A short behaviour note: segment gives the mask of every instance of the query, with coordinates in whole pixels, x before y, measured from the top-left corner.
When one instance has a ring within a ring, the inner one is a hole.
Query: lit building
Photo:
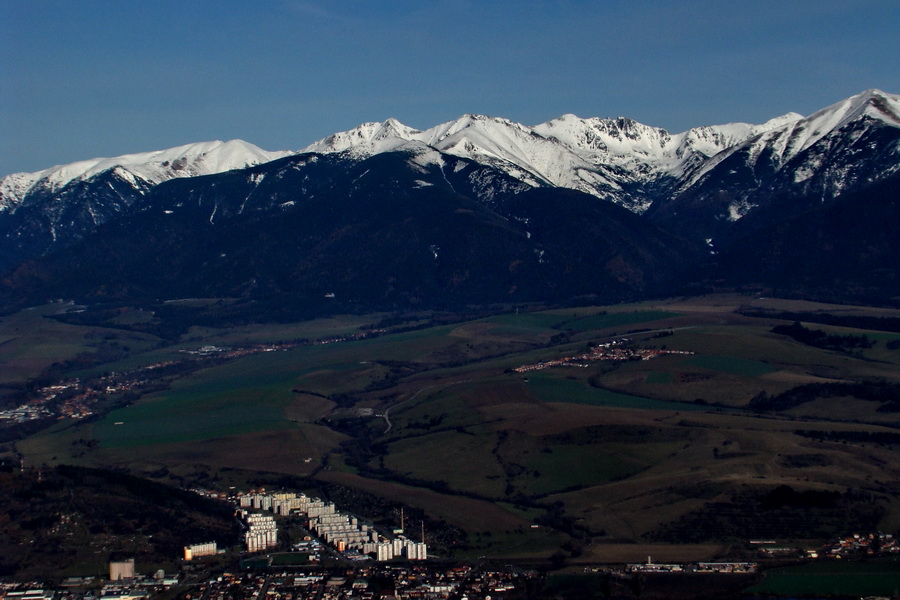
[[[403,536],[397,536],[391,541],[384,541],[376,544],[374,550],[377,561],[385,561],[400,557],[410,560],[427,560],[427,546],[425,542],[415,542]]]
[[[244,536],[245,544],[249,552],[256,552],[277,546],[277,526],[272,516],[259,514],[247,514],[245,519],[248,529]]]
[[[110,581],[116,581],[135,577],[135,564],[134,559],[129,559],[125,561],[115,562],[109,562]]]
[[[216,555],[218,550],[216,542],[209,542],[207,543],[196,544],[184,547],[184,560],[187,561],[203,556]]]

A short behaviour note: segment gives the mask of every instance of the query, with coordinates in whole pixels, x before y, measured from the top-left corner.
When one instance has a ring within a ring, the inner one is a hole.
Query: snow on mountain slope
[[[790,141],[786,148],[785,158],[788,159],[807,149],[827,135],[844,127],[848,124],[859,119],[868,118],[896,127],[900,127],[900,96],[888,94],[872,88],[817,112],[800,122],[794,124]]]
[[[406,142],[419,141],[447,154],[471,159],[503,170],[512,176],[532,186],[550,185],[575,189],[621,204],[636,212],[643,212],[652,201],[640,188],[663,177],[681,177],[715,154],[758,133],[801,118],[795,114],[785,115],[761,125],[735,124],[696,128],[674,136],[663,129],[646,126],[630,119],[583,119],[570,114],[533,127],[528,127],[506,119],[468,114],[423,131],[410,128],[392,118],[382,123],[365,123],[351,130],[335,134],[307,146],[303,151],[324,153],[343,152],[360,158],[381,152],[399,149]]]
[[[672,169],[673,174],[683,175],[689,173],[689,169],[685,168],[693,153],[700,153],[703,161],[758,135],[776,129],[805,118],[797,113],[788,113],[756,126],[744,123],[733,123],[724,125],[704,126],[692,129],[678,135],[678,146],[675,151],[675,156],[680,159],[676,168]]]
[[[500,118],[469,114],[424,130],[413,129],[393,119],[362,124],[351,130],[333,134],[304,148],[301,152],[339,153],[354,161],[389,151],[403,150],[425,162],[442,162],[436,152],[471,160],[499,170],[531,187],[554,186],[580,190],[642,214],[653,204],[655,213],[665,203],[675,211],[680,199],[719,196],[731,206],[716,212],[715,218],[733,222],[757,206],[758,186],[772,184],[773,174],[802,155],[804,164],[791,166],[790,182],[823,188],[823,199],[847,182],[872,175],[862,168],[871,152],[861,147],[848,156],[844,149],[855,140],[868,143],[884,155],[879,167],[887,174],[900,167],[900,161],[894,160],[889,140],[870,140],[869,124],[894,130],[900,126],[900,97],[871,89],[805,117],[792,112],[758,125],[736,123],[699,127],[675,134],[628,119],[581,118],[570,114],[531,127]],[[35,214],[44,210],[55,203],[83,201],[87,193],[72,186],[97,182],[90,193],[95,195],[89,215],[104,213],[98,203],[114,202],[113,212],[139,205],[141,196],[155,184],[174,178],[211,174],[270,161],[294,153],[264,151],[244,141],[196,143],[166,150],[83,161],[31,173],[16,173],[0,179],[0,214],[9,214],[29,205]],[[98,189],[108,187],[109,200]],[[846,133],[841,139],[834,136],[837,130]]]
[[[755,165],[760,158],[764,157],[776,171],[793,159],[827,137],[836,135],[854,122],[869,120],[891,127],[900,127],[900,95],[887,94],[875,89],[865,91],[820,110],[808,117],[790,121],[779,126],[749,136],[743,144],[735,144],[729,150],[709,161],[691,178],[686,187],[691,186],[735,153],[746,153],[749,162]]]
[[[190,177],[217,173],[267,162],[291,154],[290,152],[269,152],[241,140],[194,143],[164,150],[132,154],[109,158],[97,158],[54,167],[33,173],[15,173],[0,179],[0,212],[21,204],[32,191],[55,193],[75,181],[84,181],[107,171],[114,170],[118,176],[126,180],[131,179],[137,188],[139,179],[143,185],[152,185],[177,177]]]
[[[389,119],[382,123],[364,123],[349,131],[334,134],[305,147],[302,152],[336,153],[341,152],[361,158],[382,152],[398,150],[408,142],[417,142],[425,144],[447,154],[475,160],[493,166],[498,166],[533,185],[550,184],[531,163],[530,159],[542,153],[532,146],[543,144],[552,145],[547,139],[529,139],[530,133],[526,127],[504,119],[472,115],[465,115],[456,120],[444,123],[423,131],[417,130],[401,124],[395,119]]]
[[[668,195],[659,199],[646,214],[647,218],[664,227],[682,232],[698,239],[713,239],[718,244],[727,244],[737,237],[773,224],[778,221],[814,209],[847,193],[886,179],[900,171],[900,97],[875,90],[868,90],[800,119],[788,120],[771,129],[757,133],[713,156],[684,178]]]

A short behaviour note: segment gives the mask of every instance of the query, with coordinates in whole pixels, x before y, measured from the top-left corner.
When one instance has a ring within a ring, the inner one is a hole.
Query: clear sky
[[[805,115],[870,87],[900,94],[900,0],[493,0],[0,0],[0,174],[36,170],[81,159],[161,149],[192,142],[241,138],[268,150],[298,149],[333,132],[392,117],[416,128],[426,128],[470,112],[500,116],[532,126],[568,112],[584,117],[626,116],[676,133],[694,126],[740,121],[757,123],[793,110]]]

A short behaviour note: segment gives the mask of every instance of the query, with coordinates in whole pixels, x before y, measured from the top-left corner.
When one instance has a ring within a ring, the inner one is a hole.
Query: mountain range
[[[298,151],[268,152],[242,141],[198,143],[162,151],[84,161],[37,172],[8,175],[0,181],[0,265],[3,299],[11,306],[51,297],[103,300],[233,297],[307,307],[310,311],[443,307],[502,302],[633,299],[649,295],[721,288],[754,288],[807,296],[892,302],[899,296],[896,224],[900,157],[900,97],[870,89],[805,117],[792,113],[755,125],[739,123],[701,127],[675,134],[625,118],[603,119],[568,115],[531,127],[500,118],[470,115],[420,131],[392,119],[333,134]]]

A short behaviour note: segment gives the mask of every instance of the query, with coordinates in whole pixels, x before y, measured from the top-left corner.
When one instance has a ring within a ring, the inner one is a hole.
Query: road
[[[459,380],[446,383],[435,384],[421,388],[408,398],[400,401],[386,408],[382,416],[384,418],[387,425],[383,435],[387,434],[392,429],[392,424],[389,417],[389,413],[391,409],[413,400],[425,391],[436,388],[448,387],[472,381],[471,379],[467,379],[463,380]]]

